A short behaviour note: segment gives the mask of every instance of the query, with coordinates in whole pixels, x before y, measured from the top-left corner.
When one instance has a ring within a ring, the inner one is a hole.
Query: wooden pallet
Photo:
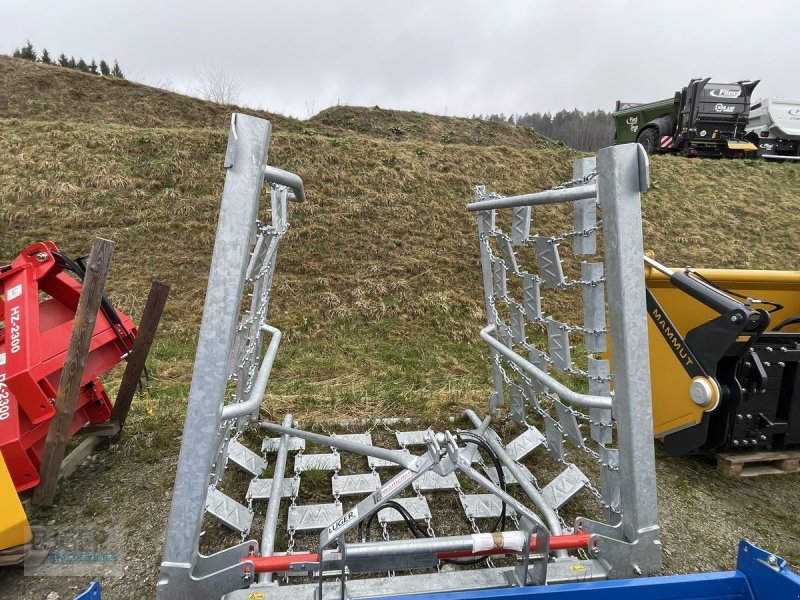
[[[724,476],[750,477],[762,475],[800,473],[800,451],[777,451],[775,452],[722,453],[715,455],[717,462],[717,471]]]

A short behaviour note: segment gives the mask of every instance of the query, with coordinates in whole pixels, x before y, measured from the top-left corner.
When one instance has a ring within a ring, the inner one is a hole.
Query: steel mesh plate
[[[341,503],[333,503],[329,504],[320,504],[297,506],[290,506],[288,512],[288,520],[287,525],[289,530],[301,531],[314,530],[320,530],[327,527],[336,520],[342,517],[343,512]]]
[[[272,489],[273,479],[265,479],[255,478],[250,482],[246,496],[247,500],[268,500]],[[282,488],[282,497],[284,498],[292,496],[296,496],[299,492],[299,479],[291,478],[284,478]]]
[[[334,496],[364,495],[376,491],[381,485],[381,481],[378,473],[372,473],[349,475],[340,475],[332,477],[332,492]]]
[[[500,498],[493,494],[485,493],[487,494],[472,494],[459,496],[462,507],[467,517],[475,519],[490,518],[496,518],[500,517],[502,509],[502,502]],[[516,514],[511,507],[506,506],[506,515]]]
[[[296,473],[300,473],[311,470],[324,471],[337,471],[341,469],[340,455],[337,453],[329,454],[307,454],[298,455],[295,459],[295,464],[294,469]]]
[[[244,535],[248,533],[252,524],[253,512],[247,507],[239,503],[214,487],[210,487],[206,499],[206,509],[207,513],[228,527]]]

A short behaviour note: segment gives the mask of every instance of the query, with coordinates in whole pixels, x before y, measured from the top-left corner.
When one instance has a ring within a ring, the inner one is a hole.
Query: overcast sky
[[[755,96],[800,96],[800,69],[797,61],[800,26],[800,0],[544,0],[536,1],[306,0],[230,0],[211,3],[200,0],[73,0],[67,1],[0,0],[0,52],[10,53],[29,38],[36,48],[87,58],[117,58],[127,77],[184,92],[198,84],[196,74],[204,68],[223,68],[241,83],[241,103],[303,118],[337,103],[414,110],[453,115],[613,108],[616,100],[649,101],[667,97],[693,77],[710,76],[719,82],[761,78]]]

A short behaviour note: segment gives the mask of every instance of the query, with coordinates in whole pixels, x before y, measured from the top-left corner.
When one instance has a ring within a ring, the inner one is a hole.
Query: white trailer
[[[800,99],[770,98],[765,98],[754,103],[751,107],[747,129],[748,139],[758,146],[758,156],[767,159],[792,160],[800,160]]]

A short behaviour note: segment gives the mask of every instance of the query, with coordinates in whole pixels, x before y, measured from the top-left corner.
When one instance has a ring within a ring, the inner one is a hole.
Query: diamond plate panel
[[[583,447],[584,443],[582,435],[574,413],[558,400],[554,402],[561,427],[568,440],[579,447]]]
[[[545,373],[549,372],[549,364],[544,353],[535,347],[533,347],[529,350],[528,359],[531,364],[541,371]],[[548,389],[545,385],[535,378],[531,377],[530,380],[533,390],[537,393],[545,393]]]
[[[588,479],[579,468],[573,464],[569,464],[567,468],[546,486],[542,490],[542,495],[550,506],[554,509],[558,509],[571,499],[575,495],[588,483]]]
[[[482,494],[459,495],[459,499],[463,509],[467,517],[475,519],[490,518],[499,518],[502,511],[502,502],[500,498],[493,494],[488,493]],[[507,516],[516,514],[510,506],[506,506],[506,514]]]
[[[532,426],[516,438],[507,444],[506,449],[507,453],[515,460],[519,461],[545,441],[545,436],[543,436],[539,430]]]
[[[250,482],[246,496],[247,501],[268,500],[271,494],[273,479],[267,479],[255,478]],[[299,492],[299,479],[291,478],[284,478],[282,488],[282,498],[296,496]]]
[[[511,325],[511,330],[512,338],[518,345],[524,345],[526,341],[525,326],[525,316],[524,309],[515,303],[510,303],[509,306]]]
[[[506,267],[513,273],[519,273],[519,270],[512,244],[510,240],[504,236],[499,236],[497,239]]]
[[[571,367],[571,355],[569,343],[569,332],[559,322],[552,320],[547,320],[548,350],[553,366],[562,371],[568,371]]]
[[[332,479],[332,492],[334,496],[340,496],[363,495],[376,491],[381,485],[381,481],[379,475],[373,472],[373,473],[340,476],[334,476]]]
[[[290,506],[288,512],[288,519],[287,526],[289,530],[301,531],[314,530],[320,530],[325,528],[338,519],[343,516],[342,503],[333,503],[331,504],[321,504],[298,506]]]
[[[518,485],[518,481],[504,465],[502,468],[506,485]],[[492,467],[486,467],[484,470],[488,478],[494,483],[499,486],[499,480],[497,476],[496,468]],[[523,473],[528,481],[533,481],[534,477],[528,468],[521,464],[516,465]]]
[[[278,452],[280,444],[280,437],[275,438],[265,437],[262,442],[262,453],[271,453]],[[290,452],[295,452],[305,450],[305,439],[294,437],[289,437],[289,443],[288,448]]]
[[[253,514],[247,507],[239,503],[214,487],[209,487],[205,505],[207,513],[229,528],[243,535],[248,533],[252,524]]]
[[[512,209],[512,225],[511,232],[512,244],[517,245],[523,244],[528,238],[530,234],[531,210],[531,206],[517,206]]]
[[[510,394],[510,399],[509,404],[510,416],[512,420],[519,424],[523,424],[525,421],[525,414],[526,410],[524,393],[519,386],[512,384],[509,386]]]
[[[261,475],[267,466],[267,461],[261,456],[257,454],[236,440],[230,440],[228,447],[228,459],[247,472],[257,477]]]
[[[507,269],[505,264],[502,260],[496,259],[492,261],[493,287],[494,295],[499,298],[503,298],[507,296]]]
[[[545,433],[548,451],[555,460],[564,461],[564,450],[562,433],[558,427],[557,422],[548,415],[542,415],[545,425]]]
[[[407,510],[415,521],[420,521],[432,518],[429,506],[425,497],[418,497],[406,498],[394,498],[393,501],[397,502]],[[402,522],[403,519],[399,512],[394,509],[388,508],[379,512],[378,519],[382,523],[393,523]]]
[[[607,336],[604,332],[606,328],[605,309],[605,288],[602,279],[603,273],[603,263],[593,263],[581,262],[581,277],[583,281],[590,281],[594,283],[583,285],[584,329],[585,327],[584,342],[587,350],[591,352],[606,352]]]
[[[332,438],[333,437],[340,439],[347,440],[362,444],[369,445],[373,445],[371,433],[367,432],[367,433],[336,434],[332,434]]]
[[[368,464],[370,469],[387,468],[401,468],[401,466],[394,462],[384,459],[368,456]]]
[[[599,449],[601,466],[600,469],[600,483],[601,493],[604,503],[608,505],[615,510],[619,510],[621,503],[621,482],[619,470],[619,451],[601,446]],[[611,510],[606,509],[606,516],[609,522],[614,522],[613,518],[615,513]]]
[[[534,236],[534,240],[537,257],[537,262],[541,277],[545,287],[552,288],[558,288],[563,286],[565,282],[562,265],[558,248],[560,244],[552,242],[550,238],[541,236]]]
[[[295,461],[294,471],[300,473],[311,470],[332,471],[338,471],[341,467],[339,453],[332,453],[330,454],[304,454],[296,456]]]
[[[542,320],[541,294],[540,285],[540,279],[537,277],[528,273],[522,273],[522,279],[523,301],[524,310],[526,318],[533,322],[538,322]]]
[[[599,360],[590,356],[588,359],[588,367],[589,377],[588,390],[590,394],[610,397],[609,362],[606,360]],[[610,409],[591,408],[590,411],[590,417],[592,421],[590,432],[592,439],[601,444],[610,444],[612,441],[612,413]]]
[[[398,444],[403,447],[422,445],[425,445],[424,437],[427,433],[426,429],[417,431],[397,431],[395,434]]]
[[[477,218],[480,232],[487,235],[495,229],[495,210],[479,211]],[[485,188],[484,193],[481,197],[481,199],[485,199]]]
[[[575,232],[584,232],[596,227],[597,223],[596,214],[596,198],[588,198],[573,202],[573,227]],[[584,235],[578,235],[573,238],[573,250],[575,255],[591,255],[596,253],[596,231],[592,231]]]
[[[433,492],[447,490],[455,490],[460,485],[454,472],[446,476],[442,476],[432,471],[428,471],[412,483],[414,489],[423,492]]]

